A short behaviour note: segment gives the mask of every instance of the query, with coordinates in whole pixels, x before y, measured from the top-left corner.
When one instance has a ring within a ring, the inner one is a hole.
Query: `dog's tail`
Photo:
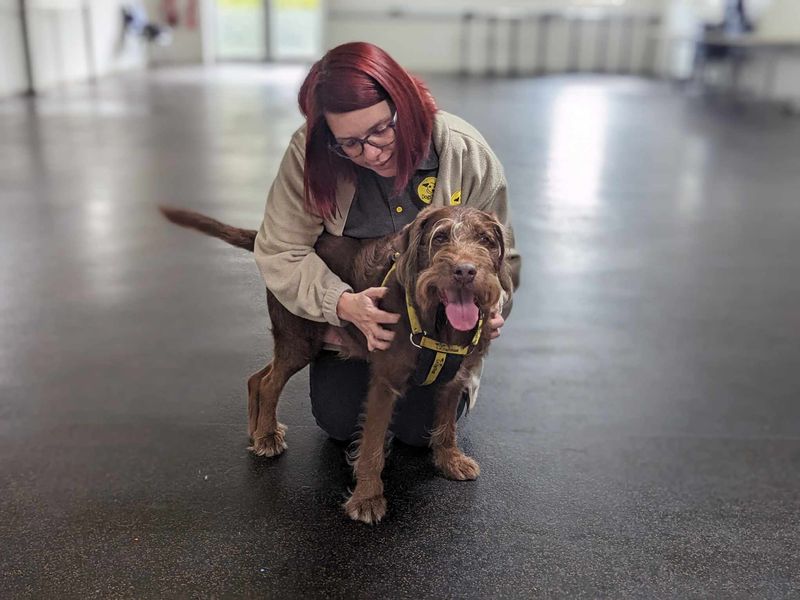
[[[220,239],[234,246],[253,252],[257,231],[233,227],[196,212],[162,206],[158,206],[161,213],[170,221],[180,226],[197,230],[209,235]]]

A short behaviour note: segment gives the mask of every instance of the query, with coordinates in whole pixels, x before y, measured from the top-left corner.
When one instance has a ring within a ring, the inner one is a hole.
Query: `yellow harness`
[[[441,379],[445,382],[451,380],[455,375],[464,359],[478,343],[481,337],[484,316],[480,315],[473,337],[468,346],[462,346],[443,343],[429,337],[427,333],[422,328],[416,311],[413,305],[409,290],[405,289],[406,308],[412,332],[409,337],[411,344],[421,349],[416,370],[413,379],[414,385],[425,386],[433,384],[444,370],[445,376]],[[390,277],[396,271],[396,262],[387,273],[381,285],[385,287]],[[396,253],[392,259],[396,259],[400,253]]]

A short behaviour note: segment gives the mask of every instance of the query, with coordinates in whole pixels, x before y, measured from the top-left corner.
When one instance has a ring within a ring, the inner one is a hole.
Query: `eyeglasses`
[[[363,154],[364,150],[364,144],[368,144],[379,149],[385,148],[394,142],[396,137],[396,112],[394,112],[390,122],[379,127],[363,139],[357,138],[347,138],[343,143],[330,143],[328,147],[333,152],[339,156],[348,159],[357,158]]]

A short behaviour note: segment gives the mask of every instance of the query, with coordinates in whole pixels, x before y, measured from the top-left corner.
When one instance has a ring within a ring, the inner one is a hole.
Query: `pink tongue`
[[[448,292],[446,293],[447,301],[445,308],[447,319],[454,328],[461,331],[468,331],[474,328],[477,323],[479,315],[478,307],[474,304],[474,295],[465,292],[461,293]]]

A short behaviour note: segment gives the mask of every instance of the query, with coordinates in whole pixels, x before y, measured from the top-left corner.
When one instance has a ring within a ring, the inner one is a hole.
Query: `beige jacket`
[[[303,190],[303,171],[305,147],[305,125],[293,135],[268,196],[264,218],[255,241],[255,258],[266,285],[288,310],[301,317],[338,326],[343,325],[335,311],[341,294],[353,289],[331,272],[312,249],[324,229],[335,235],[341,235],[355,194],[355,184],[342,179],[337,186],[338,215],[332,220],[324,220],[307,212],[304,207]],[[462,204],[495,213],[500,221],[509,226],[505,178],[501,164],[479,132],[459,117],[440,111],[435,116],[432,138],[439,160],[439,168],[431,205]],[[517,276],[521,259],[513,245],[513,233],[506,253]]]

